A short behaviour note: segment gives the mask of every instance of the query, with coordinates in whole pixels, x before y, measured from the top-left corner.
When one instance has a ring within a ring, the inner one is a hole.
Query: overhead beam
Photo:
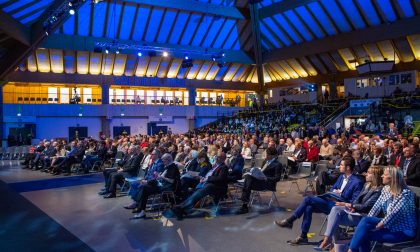
[[[4,33],[23,44],[23,45],[30,46],[31,43],[30,30],[25,26],[16,20],[7,13],[0,9],[0,28]]]
[[[159,43],[141,41],[123,40],[118,40],[119,43],[129,45],[138,45],[145,46],[145,45],[154,47],[165,48],[175,52],[169,57],[178,58],[182,58],[185,56],[183,52],[176,52],[179,51],[200,51],[204,52],[207,50],[207,55],[213,53],[217,56],[222,50],[225,54],[225,62],[233,62],[247,64],[252,64],[255,62],[245,51],[216,49],[212,48],[205,48],[189,46]],[[113,39],[84,36],[77,36],[58,34],[53,34],[43,43],[41,47],[45,48],[66,50],[87,51],[93,52],[95,44],[99,42],[112,43]],[[205,55],[199,54],[190,54],[189,56],[194,59],[211,60],[211,57]],[[133,49],[120,50],[120,53],[137,55],[138,51]]]
[[[261,38],[260,21],[258,9],[258,4],[256,3],[252,3],[249,5],[250,7],[251,24],[252,30],[253,47],[257,73],[259,88],[260,86],[259,94],[261,102],[262,101],[265,93],[264,86],[264,81],[263,62],[262,51]]]
[[[276,14],[280,13],[305,5],[309,4],[313,2],[317,2],[319,0],[284,0],[280,2],[279,2],[260,8],[260,15],[261,19],[272,16]]]
[[[55,0],[41,15],[38,19],[38,21],[33,24],[30,29],[30,46],[21,45],[23,46],[16,45],[12,48],[8,49],[8,54],[5,55],[5,59],[0,62],[0,80],[4,80],[9,73],[11,72],[25,60],[26,60],[31,53],[38,48],[41,43],[47,36],[43,28],[43,23],[51,14],[53,12],[69,0]],[[63,17],[51,27],[50,33],[53,33],[57,29],[67,20],[70,15],[66,12]],[[82,7],[79,4],[77,8]]]
[[[344,83],[344,79],[357,77],[359,76],[356,70],[350,70],[343,72],[339,72],[332,74],[319,74],[315,76],[311,76],[299,78],[280,81],[276,82],[272,82],[267,84],[267,88],[286,87],[293,87],[309,83],[320,84],[333,82],[340,83]],[[393,70],[396,72],[411,71],[420,69],[420,63],[419,59],[411,62],[401,62],[395,65]]]
[[[384,24],[350,32],[340,34],[333,36],[307,42],[266,52],[263,57],[265,62],[279,61],[285,59],[296,58],[333,51],[340,49],[349,48],[369,43],[375,43],[380,41],[398,38],[420,33],[420,16],[415,16],[415,17],[399,20],[393,23],[388,24]]]
[[[169,8],[187,11],[202,13],[211,14],[230,18],[235,19],[247,19],[244,15],[239,9],[235,7],[219,5],[190,0],[182,0],[184,1],[176,0],[119,0],[120,3],[125,2],[129,2],[139,4]]]
[[[110,85],[141,86],[177,88],[204,88],[213,89],[236,90],[242,90],[257,91],[258,87],[255,83],[232,82],[222,82],[203,80],[199,80],[158,78],[152,78],[132,76],[95,75],[85,74],[48,73],[21,71],[15,71],[8,76],[8,81],[11,82],[44,83],[58,83],[81,84],[97,84],[106,83]]]

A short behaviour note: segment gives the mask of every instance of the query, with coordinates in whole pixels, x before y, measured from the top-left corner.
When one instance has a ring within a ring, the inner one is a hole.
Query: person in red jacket
[[[314,163],[318,161],[319,150],[317,146],[316,146],[312,140],[311,140],[309,141],[308,142],[308,148],[307,157],[306,161]]]

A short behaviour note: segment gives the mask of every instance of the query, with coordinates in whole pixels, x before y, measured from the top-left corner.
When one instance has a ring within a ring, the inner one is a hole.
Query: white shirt
[[[344,177],[342,184],[340,188],[340,194],[342,193],[346,186],[348,182],[351,175],[348,176],[344,175],[343,174],[343,179]]]

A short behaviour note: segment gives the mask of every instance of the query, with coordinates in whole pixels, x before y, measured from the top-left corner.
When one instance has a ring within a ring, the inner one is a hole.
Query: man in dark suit
[[[244,166],[244,162],[245,162],[243,157],[238,149],[239,148],[233,148],[231,152],[232,156],[228,165],[229,173],[228,178],[230,183],[231,182],[235,182],[238,180],[242,179],[242,175]]]
[[[241,208],[235,213],[240,214],[249,213],[248,204],[250,200],[251,191],[254,190],[260,191],[265,190],[276,191],[276,186],[277,182],[281,180],[281,175],[283,172],[283,168],[277,159],[277,151],[275,147],[270,147],[266,149],[266,154],[267,158],[263,163],[261,171],[264,175],[264,177],[255,177],[250,174],[245,175],[244,186],[243,186],[241,199],[243,203]]]
[[[413,186],[420,187],[420,159],[416,154],[416,148],[412,143],[410,146],[403,149],[403,156],[399,164],[399,168],[402,169],[407,185]]]
[[[288,241],[289,245],[299,245],[308,243],[308,239],[307,234],[310,228],[313,212],[320,213],[329,214],[331,210],[335,205],[335,201],[330,200],[326,197],[320,196],[307,196],[301,204],[296,208],[291,217],[288,218],[281,221],[274,221],[279,227],[292,228],[294,221],[303,216],[303,219],[301,227],[301,235],[294,240]],[[364,182],[357,176],[354,173],[355,162],[353,158],[349,157],[345,157],[341,162],[340,167],[340,172],[342,173],[331,189],[330,193],[340,197],[342,201],[348,203],[353,202],[360,193],[362,191]]]
[[[298,164],[305,161],[307,157],[307,153],[306,149],[302,146],[302,142],[300,139],[296,139],[295,142],[295,149],[293,155],[290,157],[295,161],[292,161],[289,157],[288,162],[289,167],[290,165],[291,170],[291,174],[295,174],[297,171]]]
[[[128,150],[128,159],[125,163],[123,167],[119,169],[115,172],[111,174],[109,179],[110,179],[109,187],[107,190],[109,193],[103,197],[105,198],[115,198],[116,196],[116,188],[117,184],[122,182],[123,181],[125,177],[133,177],[137,176],[138,170],[140,167],[141,158],[139,155],[139,147],[134,145],[131,145]]]
[[[352,155],[355,161],[355,170],[356,174],[361,175],[362,175],[367,172],[368,169],[370,165],[370,162],[362,158],[361,154],[359,150],[354,150],[356,151],[353,151]]]
[[[206,196],[209,195],[213,196],[216,202],[222,197],[226,194],[228,185],[228,168],[225,163],[226,158],[226,154],[220,150],[217,155],[216,162],[213,166],[211,170],[200,180],[200,184],[196,187],[197,189],[193,194],[182,203],[172,209],[172,210],[178,219],[182,219],[194,206],[197,202]]]

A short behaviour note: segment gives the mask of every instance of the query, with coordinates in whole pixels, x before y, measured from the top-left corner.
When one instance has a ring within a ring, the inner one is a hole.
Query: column
[[[3,142],[7,143],[7,135],[3,135],[4,133],[5,132],[3,126],[4,128],[3,107],[3,85],[7,82],[1,81],[0,82],[0,136],[2,136],[2,141],[0,142],[0,146],[3,146]],[[6,141],[3,141],[4,140]]]
[[[103,84],[101,85],[102,91],[102,104],[109,104],[109,91],[110,85],[108,84]]]
[[[336,84],[336,82],[332,82],[328,83],[329,87],[329,91],[330,99],[334,99],[338,98],[337,82]]]
[[[195,106],[196,104],[196,98],[197,94],[196,93],[196,89],[192,87],[190,87],[189,89],[188,87],[189,97],[189,105],[191,106]]]

